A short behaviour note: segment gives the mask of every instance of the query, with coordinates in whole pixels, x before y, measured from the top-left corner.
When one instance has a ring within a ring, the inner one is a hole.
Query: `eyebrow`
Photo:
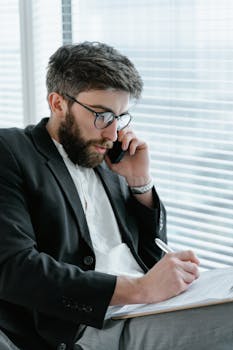
[[[92,108],[97,108],[105,110],[103,111],[114,113],[112,114],[116,115],[114,111],[111,109],[105,106],[101,105],[88,105],[90,104],[86,105]],[[128,113],[128,111],[126,111],[122,113],[118,116],[120,116]]]
[[[92,108],[97,108],[105,110],[106,112],[110,112],[114,113],[112,109],[111,111],[111,109],[107,107],[102,105],[97,105],[99,104],[95,105],[96,104],[92,105],[88,104],[87,106],[88,106]]]

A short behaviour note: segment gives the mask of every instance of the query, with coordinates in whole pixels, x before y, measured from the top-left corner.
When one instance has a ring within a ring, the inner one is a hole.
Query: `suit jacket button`
[[[85,306],[85,307],[84,311],[88,313],[92,312],[93,310],[94,309],[90,306],[89,305]]]
[[[89,266],[93,264],[94,260],[95,259],[91,256],[85,256],[83,260],[85,265]]]
[[[65,350],[67,346],[66,345],[65,343],[62,343],[57,346],[57,350]]]

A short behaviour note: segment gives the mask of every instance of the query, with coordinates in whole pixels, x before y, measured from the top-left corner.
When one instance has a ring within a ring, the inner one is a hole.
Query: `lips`
[[[101,154],[105,154],[107,152],[108,148],[102,146],[94,145],[94,147],[97,152]]]

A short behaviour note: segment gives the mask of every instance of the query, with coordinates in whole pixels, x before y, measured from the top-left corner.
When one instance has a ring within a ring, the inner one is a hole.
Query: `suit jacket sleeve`
[[[138,231],[137,247],[137,251],[139,256],[146,266],[147,270],[153,266],[161,259],[164,254],[159,247],[155,244],[155,238],[159,238],[167,243],[166,220],[166,212],[165,208],[158,195],[154,187],[153,188],[154,208],[149,208],[142,204],[132,195],[130,190],[126,186],[125,190],[122,191],[129,192],[127,198],[129,210],[129,214],[137,224],[137,228],[134,232]],[[122,186],[123,189],[123,183]]]
[[[52,317],[77,323],[82,323],[96,327],[101,327],[107,307],[114,290],[117,277],[92,271],[82,271],[78,266],[56,260],[50,255],[38,250],[38,241],[28,209],[28,202],[25,197],[25,176],[9,145],[0,137],[0,243],[0,298],[6,302],[19,305],[31,311],[38,311]]]

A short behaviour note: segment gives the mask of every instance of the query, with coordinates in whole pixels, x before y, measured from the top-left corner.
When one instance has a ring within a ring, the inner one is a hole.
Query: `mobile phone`
[[[122,143],[118,140],[113,143],[113,147],[108,151],[108,155],[111,161],[111,163],[116,164],[114,163],[119,163],[123,157],[126,152],[127,151],[122,150]]]

